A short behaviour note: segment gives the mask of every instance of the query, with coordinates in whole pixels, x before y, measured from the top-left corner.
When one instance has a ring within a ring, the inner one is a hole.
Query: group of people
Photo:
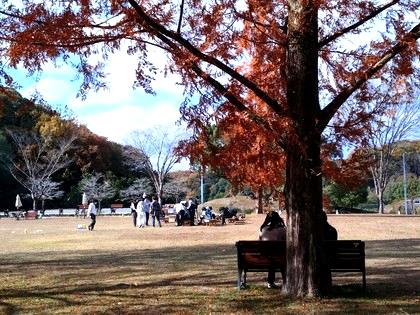
[[[216,215],[213,211],[212,207],[210,206],[206,207],[203,207],[200,217],[200,224],[203,224],[203,222],[208,222],[213,219],[216,219]]]
[[[184,221],[188,221],[191,226],[193,226],[195,221],[195,216],[197,208],[197,204],[192,197],[187,201],[181,201],[180,203],[176,204],[174,208],[176,213],[175,221],[177,226],[178,226],[182,225]]]
[[[267,215],[264,221],[259,230],[259,240],[264,241],[286,241],[286,226],[283,220],[277,212],[271,210]],[[322,210],[321,216],[321,220],[323,227],[325,240],[338,240],[338,234],[336,229],[328,223],[326,213]],[[277,288],[277,285],[275,283],[275,270],[269,270],[267,278],[267,288]]]
[[[159,202],[157,197],[154,197],[152,201],[150,201],[146,194],[143,194],[143,198],[139,200],[133,200],[130,205],[131,213],[132,218],[134,227],[144,228],[149,225],[149,221],[150,215],[152,218],[152,224],[155,228],[156,222],[160,228],[161,226],[161,222],[162,210]]]

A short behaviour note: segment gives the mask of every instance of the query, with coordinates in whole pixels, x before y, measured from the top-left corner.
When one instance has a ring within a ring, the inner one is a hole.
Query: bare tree
[[[98,173],[93,173],[93,174],[85,176],[81,181],[79,185],[81,191],[85,193],[89,199],[97,199],[99,204],[98,210],[100,214],[102,200],[113,197],[115,194],[115,190],[112,186],[110,181],[103,176],[105,175]]]
[[[131,135],[130,143],[135,150],[127,150],[129,163],[132,167],[144,170],[151,180],[155,189],[159,202],[162,202],[163,188],[164,184],[168,177],[168,174],[177,162],[178,163],[180,158],[175,154],[174,150],[180,139],[177,133],[170,132],[169,128],[160,126],[144,131],[134,131]]]
[[[177,203],[181,200],[179,199],[185,198],[185,197],[190,190],[190,189],[187,184],[188,177],[183,177],[182,178],[172,179],[164,184],[164,196],[170,197],[174,197],[175,198],[175,202]]]
[[[37,196],[36,198],[37,200],[41,200],[41,205],[42,213],[44,213],[45,209],[45,202],[46,200],[50,200],[62,197],[64,193],[60,188],[59,186],[60,184],[49,179],[38,181],[33,182],[37,185],[34,185],[33,194]]]
[[[415,102],[395,105],[389,110],[385,114],[380,121],[372,124],[372,131],[369,143],[368,153],[372,160],[372,164],[370,170],[373,180],[376,194],[378,201],[378,213],[384,213],[384,199],[383,195],[391,176],[390,167],[393,153],[399,141],[404,140],[418,130],[418,126],[420,121],[420,99]]]
[[[51,176],[71,163],[72,159],[67,156],[68,151],[73,147],[73,143],[76,138],[74,134],[59,138],[50,137],[43,137],[33,132],[20,131],[16,130],[6,129],[6,131],[16,148],[16,155],[13,157],[8,157],[2,158],[2,162],[11,175],[24,187],[29,191],[33,201],[33,209],[37,210],[37,201],[40,200],[43,191],[49,186],[51,190],[55,184],[51,184]]]
[[[120,195],[123,200],[125,200],[140,199],[145,192],[149,196],[152,192],[152,188],[149,180],[145,178],[140,178],[142,179],[136,179],[130,186],[125,189],[120,191]]]

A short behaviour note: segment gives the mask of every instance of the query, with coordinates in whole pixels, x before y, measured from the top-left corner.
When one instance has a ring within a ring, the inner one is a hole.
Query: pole
[[[407,199],[407,192],[406,175],[405,157],[405,153],[403,153],[403,181],[404,199],[404,208],[406,216],[408,214]]]
[[[203,166],[201,166],[200,173],[200,190],[201,194],[200,199],[200,204],[203,204],[204,202],[204,177],[205,167]]]
[[[201,167],[201,171],[200,174],[201,172],[200,185],[201,195],[200,202],[201,206],[204,202],[204,167]]]

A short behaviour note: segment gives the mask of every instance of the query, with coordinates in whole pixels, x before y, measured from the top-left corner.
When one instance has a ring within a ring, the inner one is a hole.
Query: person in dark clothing
[[[223,226],[226,222],[225,223],[226,218],[232,218],[237,215],[237,210],[235,209],[231,209],[224,207],[220,209],[221,216],[222,220],[222,224]]]
[[[131,204],[130,206],[132,219],[134,227],[138,226],[137,225],[137,220],[138,214],[136,210],[137,203],[138,201],[136,200],[132,200]]]
[[[197,206],[193,199],[191,198],[190,197],[187,209],[187,211],[189,215],[190,221],[190,225],[193,226],[194,226],[195,213],[197,208]]]
[[[323,210],[322,212],[322,217],[324,233],[324,239],[327,240],[337,240],[338,238],[338,234],[336,229],[328,223],[326,214]]]
[[[155,198],[154,196],[153,201],[150,206],[150,212],[152,216],[152,223],[154,228],[155,226],[155,220],[157,220],[159,225],[159,227],[161,227],[161,223],[160,219],[161,213],[161,207],[156,196]]]

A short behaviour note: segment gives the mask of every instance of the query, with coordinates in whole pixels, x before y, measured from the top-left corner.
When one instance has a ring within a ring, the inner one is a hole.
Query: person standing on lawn
[[[144,198],[137,203],[137,208],[138,218],[137,223],[139,228],[144,228],[145,226],[145,218],[146,218],[143,206],[144,200]]]
[[[143,194],[143,200],[142,207],[145,217],[145,225],[148,226],[149,218],[150,207],[151,203],[146,194]]]
[[[132,200],[130,207],[131,211],[131,214],[132,218],[134,227],[137,227],[137,220],[138,214],[136,208],[136,204],[139,202],[136,200]]]
[[[91,223],[89,224],[88,228],[91,232],[93,230],[96,223],[96,218],[97,212],[96,205],[94,200],[91,200],[88,207],[88,213],[91,219]]]
[[[196,209],[197,211],[197,206],[193,199],[194,198],[190,198],[188,203],[187,212],[189,213],[190,221],[190,225],[193,226],[194,226],[195,217]]]
[[[161,207],[158,201],[157,197],[154,197],[152,202],[150,206],[150,210],[152,217],[152,223],[154,228],[155,226],[155,220],[157,220],[159,225],[159,227],[161,227],[161,223],[160,219],[161,213]]]

